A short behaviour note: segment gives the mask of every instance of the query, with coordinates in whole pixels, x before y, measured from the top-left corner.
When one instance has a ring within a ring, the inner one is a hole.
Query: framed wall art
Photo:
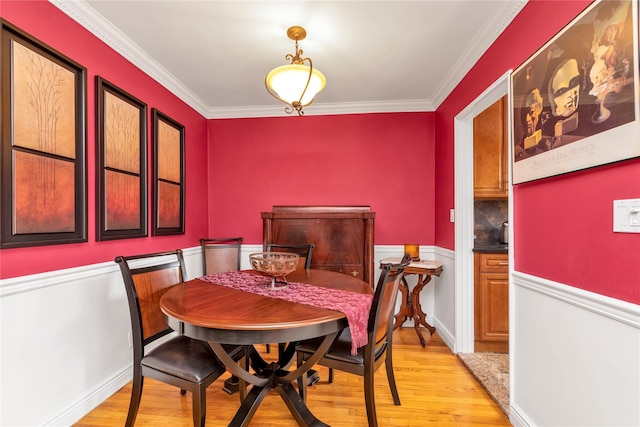
[[[638,37],[638,2],[630,0],[594,2],[515,71],[511,74],[512,138],[512,183],[516,184],[632,158],[640,156]]]
[[[152,112],[153,132],[153,206],[154,204],[152,235],[162,235],[183,234],[185,227],[185,156],[184,137],[185,131],[184,127],[161,112],[154,108]]]
[[[87,241],[86,168],[86,69],[72,60],[32,37],[2,19],[1,46],[1,122],[2,135],[1,150],[2,179],[1,194],[1,248],[8,248],[81,242]]]
[[[106,240],[148,236],[147,215],[147,157],[146,153],[147,141],[147,105],[100,77],[96,76],[96,98],[97,102],[96,133],[97,148],[96,183],[97,240]]]

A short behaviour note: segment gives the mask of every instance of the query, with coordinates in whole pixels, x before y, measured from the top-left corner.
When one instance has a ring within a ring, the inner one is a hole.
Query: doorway
[[[498,100],[509,93],[509,80],[511,69],[455,117],[454,124],[455,196],[455,252],[456,256],[455,269],[455,343],[454,352],[459,353],[474,353],[474,262],[473,249],[474,245],[473,172],[473,119]],[[512,201],[514,197],[509,197],[509,223],[512,224]],[[509,250],[509,264],[512,265],[513,251]],[[513,316],[509,316],[511,324]]]
[[[455,208],[455,338],[454,352],[459,354],[464,353],[474,353],[475,324],[474,295],[474,212],[474,176],[473,172],[474,158],[474,136],[473,119],[505,95],[509,98],[509,79],[512,71],[510,69],[454,118]],[[508,374],[499,381],[492,381],[490,387],[479,379],[504,412],[509,415],[510,392],[512,377]],[[513,242],[513,200],[511,184],[507,184],[510,196],[508,200],[509,242]],[[509,292],[509,330],[514,332],[513,323],[513,292]],[[512,284],[513,258],[513,248],[510,244],[509,257],[509,283]],[[511,133],[507,131],[508,159],[511,155]],[[514,359],[508,356],[508,372],[513,372]],[[509,338],[510,349],[513,348],[514,337],[512,333]],[[512,162],[507,161],[509,177]],[[507,102],[508,118],[511,110]],[[467,365],[472,373],[474,371]]]

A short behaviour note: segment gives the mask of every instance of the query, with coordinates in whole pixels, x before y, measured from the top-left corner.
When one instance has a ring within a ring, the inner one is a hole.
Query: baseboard
[[[132,380],[133,374],[132,364],[89,392],[82,398],[69,407],[60,412],[56,417],[43,424],[48,427],[71,426],[87,414],[100,405],[129,382]]]
[[[535,423],[515,404],[511,400],[509,410],[509,420],[514,427],[534,427]]]
[[[437,318],[433,320],[433,324],[436,328],[438,334],[446,345],[450,348],[453,353],[455,346],[455,339],[452,333],[437,319]]]

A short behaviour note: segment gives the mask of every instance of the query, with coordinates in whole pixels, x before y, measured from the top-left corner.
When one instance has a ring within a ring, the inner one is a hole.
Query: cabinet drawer
[[[479,261],[479,268],[481,273],[490,272],[501,272],[508,273],[508,254],[480,254]]]

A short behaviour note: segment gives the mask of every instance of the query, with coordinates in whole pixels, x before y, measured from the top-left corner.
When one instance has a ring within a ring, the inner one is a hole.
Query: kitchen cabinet
[[[507,103],[506,95],[474,118],[473,124],[474,140],[474,199],[504,199],[508,197],[508,172]]]
[[[261,213],[263,224],[263,243],[292,244],[314,244],[311,264],[311,268],[335,271],[351,275],[362,279],[374,287],[374,228],[375,212],[371,212],[369,206],[273,206],[272,211]]]
[[[475,252],[474,257],[475,264],[474,285],[475,301],[474,306],[475,352],[497,352],[508,353],[509,345],[508,275],[508,255],[501,253],[481,253]]]

